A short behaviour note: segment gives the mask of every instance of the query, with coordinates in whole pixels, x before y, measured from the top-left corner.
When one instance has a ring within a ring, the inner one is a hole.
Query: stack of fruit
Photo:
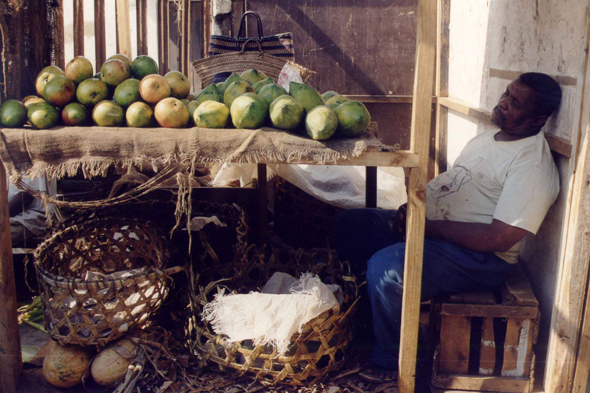
[[[156,125],[154,119],[163,127],[185,127],[188,123],[188,111],[185,103],[181,101],[189,95],[190,85],[187,77],[178,71],[172,71],[163,76],[159,75],[157,62],[148,56],[139,56],[132,61],[126,55],[118,54],[107,59],[102,66],[99,73],[95,75],[91,61],[80,55],[69,62],[64,70],[56,66],[45,67],[37,76],[35,85],[38,96],[27,96],[22,102],[17,100],[9,100],[0,105],[0,125],[7,127],[21,127],[28,121],[33,127],[41,129],[49,128],[58,124],[60,120],[67,126],[89,125],[91,120],[97,126],[117,126],[144,127]]]
[[[132,61],[124,55],[118,54],[109,58],[102,66],[99,73],[93,76],[93,67],[89,60],[82,56],[78,56],[68,63],[64,72],[57,66],[46,66],[38,75],[36,81],[37,96],[27,96],[23,101],[9,100],[0,105],[0,126],[15,128],[21,127],[28,121],[34,128],[45,129],[57,125],[60,120],[67,126],[83,126],[92,124],[105,127],[113,126],[148,127],[158,125],[169,128],[180,128],[192,125],[205,128],[225,128],[233,125],[237,128],[254,129],[266,125],[280,129],[306,134],[317,140],[326,140],[334,135],[342,137],[358,137],[366,130],[370,121],[370,114],[361,102],[349,100],[332,90],[321,94],[309,85],[293,82],[289,86],[289,93],[262,72],[254,69],[244,71],[240,75],[233,73],[226,81],[209,85],[192,101],[188,100],[190,84],[186,76],[177,71],[172,71],[163,76],[159,75],[157,62],[147,56],[139,56]]]
[[[281,86],[276,84],[262,72],[254,69],[245,71],[241,74],[233,73],[226,81],[208,85],[189,105],[189,110],[197,126],[208,128],[225,128],[230,122],[237,128],[255,129],[269,122],[274,128],[308,134],[314,140],[326,140],[334,135],[342,137],[359,137],[367,128],[370,121],[370,114],[361,102],[349,100],[334,91],[329,91],[322,94],[309,85],[293,82],[289,86],[289,93]]]

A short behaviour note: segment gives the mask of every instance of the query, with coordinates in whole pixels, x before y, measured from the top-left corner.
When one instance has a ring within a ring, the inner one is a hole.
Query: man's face
[[[528,136],[532,129],[538,129],[538,121],[539,117],[535,113],[535,104],[534,91],[516,79],[515,81],[511,82],[497,104],[492,113],[492,122],[500,127],[504,133],[515,136]]]

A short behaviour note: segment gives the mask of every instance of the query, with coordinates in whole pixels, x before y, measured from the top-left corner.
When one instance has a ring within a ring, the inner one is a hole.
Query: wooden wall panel
[[[265,35],[290,31],[294,34],[295,61],[317,72],[309,82],[321,91],[334,90],[346,94],[412,95],[413,90],[414,61],[415,57],[416,0],[400,0],[393,2],[389,0],[341,0],[337,1],[323,0],[285,0],[278,2],[270,2],[262,0],[247,0],[247,9],[257,11],[263,20]],[[255,23],[249,23],[248,30],[250,35],[255,35]]]

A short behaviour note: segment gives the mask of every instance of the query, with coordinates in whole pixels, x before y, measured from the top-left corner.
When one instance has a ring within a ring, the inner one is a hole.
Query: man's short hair
[[[543,73],[529,72],[520,75],[519,79],[521,83],[533,90],[536,100],[536,114],[540,116],[550,116],[553,112],[559,108],[562,96],[562,91],[558,83],[551,77]]]

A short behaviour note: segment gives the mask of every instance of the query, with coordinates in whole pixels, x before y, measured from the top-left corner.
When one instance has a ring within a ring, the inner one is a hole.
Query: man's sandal
[[[366,368],[358,374],[360,378],[368,382],[378,384],[389,383],[397,381],[397,371],[375,366],[371,366],[373,367]]]

